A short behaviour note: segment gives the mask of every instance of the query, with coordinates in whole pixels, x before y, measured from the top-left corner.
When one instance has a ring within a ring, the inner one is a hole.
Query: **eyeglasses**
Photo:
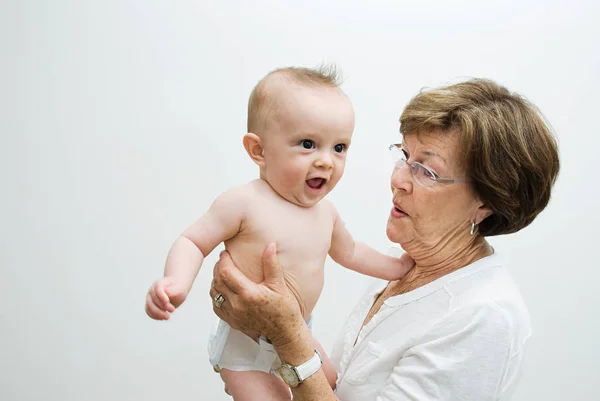
[[[430,187],[437,183],[450,184],[468,181],[464,179],[444,178],[440,177],[430,169],[424,165],[418,162],[408,163],[405,151],[399,144],[393,144],[388,147],[390,156],[396,168],[400,168],[407,164],[410,168],[412,176],[419,185],[426,187]]]

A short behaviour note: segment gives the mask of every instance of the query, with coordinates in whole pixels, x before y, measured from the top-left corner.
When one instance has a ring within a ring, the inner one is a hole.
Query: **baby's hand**
[[[407,273],[414,267],[415,263],[413,259],[407,254],[409,253],[403,253],[398,260],[399,278],[403,277]]]
[[[145,310],[149,317],[158,320],[168,320],[171,314],[181,305],[187,296],[187,292],[184,285],[178,281],[175,277],[165,277],[156,281],[149,290],[146,299],[146,305]]]
[[[388,249],[388,255],[396,258],[396,265],[394,271],[395,279],[401,278],[413,268],[415,264],[414,260],[406,253],[400,248],[396,246],[393,246]]]

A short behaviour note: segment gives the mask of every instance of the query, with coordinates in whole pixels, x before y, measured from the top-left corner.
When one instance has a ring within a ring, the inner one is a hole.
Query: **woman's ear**
[[[493,214],[493,211],[482,204],[476,211],[475,213],[474,220],[475,224],[479,224],[488,217]]]
[[[262,143],[261,138],[257,135],[253,133],[246,133],[243,138],[243,144],[246,151],[250,157],[255,163],[261,167],[263,167],[265,163],[264,159],[264,155]]]

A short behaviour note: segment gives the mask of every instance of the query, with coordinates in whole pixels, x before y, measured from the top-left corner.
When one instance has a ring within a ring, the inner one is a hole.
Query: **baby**
[[[253,90],[248,105],[248,133],[242,138],[247,155],[259,166],[260,177],[252,182],[231,189],[219,196],[206,213],[175,241],[167,257],[163,278],[154,283],[146,297],[146,311],[153,319],[166,319],[185,299],[204,259],[222,241],[234,262],[247,277],[258,283],[263,281],[262,257],[266,244],[276,240],[279,260],[285,268],[285,280],[308,322],[322,290],[324,278],[324,266],[327,255],[340,265],[363,274],[388,280],[401,278],[413,265],[403,260],[382,254],[362,243],[355,243],[332,203],[323,199],[336,185],[344,172],[346,157],[354,129],[354,112],[352,104],[340,88],[334,71],[325,69],[316,70],[292,67],[275,70],[262,79]],[[290,399],[290,391],[283,381],[273,373],[281,362],[268,341],[255,333],[240,333],[219,320],[209,343],[209,353],[211,362],[236,401]],[[336,371],[322,351],[322,367],[331,384],[335,383]]]

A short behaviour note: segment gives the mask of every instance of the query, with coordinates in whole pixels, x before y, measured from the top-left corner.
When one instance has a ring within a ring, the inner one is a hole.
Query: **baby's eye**
[[[334,146],[334,150],[338,153],[342,153],[346,148],[346,145],[344,144],[337,144]]]
[[[316,146],[315,145],[314,141],[310,140],[302,140],[300,145],[306,149],[312,149]]]

